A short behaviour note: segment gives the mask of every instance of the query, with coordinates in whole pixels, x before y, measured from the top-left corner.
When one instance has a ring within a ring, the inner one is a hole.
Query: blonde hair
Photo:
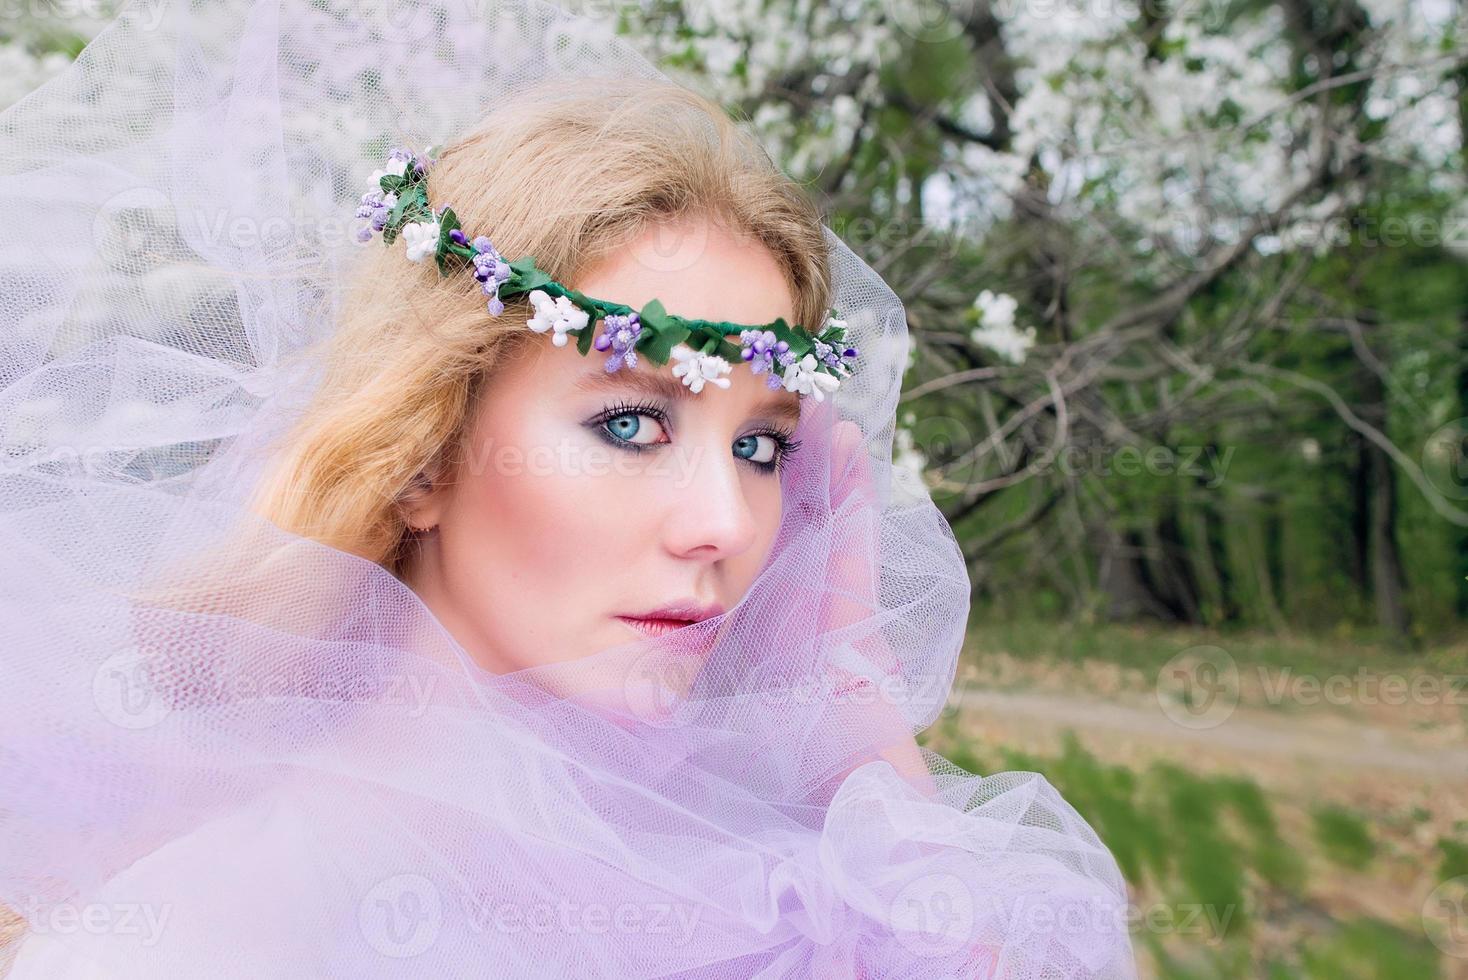
[[[571,285],[579,271],[658,220],[697,214],[712,218],[766,246],[784,273],[795,303],[795,323],[818,326],[832,300],[829,261],[820,215],[802,187],[780,172],[760,146],[715,103],[679,85],[660,79],[557,79],[518,95],[441,153],[428,182],[431,206],[452,205],[470,235],[487,234],[507,260],[529,254],[557,280]],[[433,263],[406,262],[401,250],[374,244],[365,254],[329,344],[322,384],[297,425],[287,434],[273,473],[258,489],[253,509],[279,527],[369,559],[400,575],[412,541],[401,504],[453,471],[477,394],[500,364],[540,337],[524,328],[529,309],[523,300],[510,302],[500,317],[489,316],[478,282],[467,270],[442,278]]]

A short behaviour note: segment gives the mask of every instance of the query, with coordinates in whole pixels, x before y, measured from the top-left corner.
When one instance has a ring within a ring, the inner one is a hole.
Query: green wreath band
[[[627,305],[594,298],[563,285],[535,265],[534,256],[525,256],[507,263],[513,271],[511,277],[499,285],[498,294],[502,300],[514,299],[539,288],[552,297],[564,296],[590,316],[586,327],[577,332],[577,351],[584,356],[591,350],[597,320],[607,316],[637,314],[644,328],[633,348],[659,365],[669,362],[672,348],[683,342],[701,353],[718,355],[731,363],[740,363],[742,347],[727,340],[725,336],[751,329],[772,332],[778,341],[785,341],[797,360],[815,349],[815,340],[838,348],[845,343],[845,328],[832,326],[815,336],[803,327],[789,325],[781,318],[762,326],[681,317],[667,312],[660,300],[652,299],[639,310]],[[434,258],[441,276],[451,276],[450,261],[455,258],[471,265],[475,250],[451,240],[453,230],[463,230],[451,206],[436,215],[428,203],[424,183],[411,165],[404,176],[385,175],[379,180],[382,192],[397,194],[397,200],[382,231],[384,245],[393,244],[404,221],[438,222],[440,229]],[[817,359],[817,370],[837,377],[846,377]]]

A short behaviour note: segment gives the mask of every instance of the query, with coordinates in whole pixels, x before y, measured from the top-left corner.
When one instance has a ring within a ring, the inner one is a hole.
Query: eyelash
[[[661,406],[651,402],[628,403],[621,402],[605,410],[589,423],[605,441],[617,447],[640,453],[661,444],[638,444],[619,439],[608,432],[604,427],[608,421],[624,415],[643,414],[653,418],[666,429],[668,425],[668,416]],[[776,445],[775,458],[770,462],[757,462],[745,459],[748,464],[760,472],[769,474],[778,473],[801,445],[801,441],[793,439],[790,433],[774,429],[765,429],[747,433],[745,437],[766,435],[774,440]]]

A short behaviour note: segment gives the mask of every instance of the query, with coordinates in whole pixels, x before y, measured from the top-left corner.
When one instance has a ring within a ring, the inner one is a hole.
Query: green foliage
[[[1404,665],[1398,651],[1369,637],[1349,633],[1276,635],[1255,629],[1144,628],[1119,624],[1082,624],[1038,617],[1006,616],[981,605],[972,610],[967,636],[967,657],[981,664],[986,654],[1004,652],[1033,663],[1080,664],[1087,661],[1099,661],[1139,671],[1146,684],[1155,684],[1160,669],[1182,650],[1199,645],[1219,645],[1233,657],[1242,672],[1289,669],[1296,675],[1309,674],[1322,677],[1364,670],[1387,673],[1402,672]],[[1422,668],[1453,674],[1468,674],[1468,651],[1460,646],[1442,646],[1421,651]]]
[[[1343,866],[1357,870],[1364,869],[1376,855],[1376,845],[1364,820],[1351,811],[1335,805],[1322,805],[1311,810],[1316,839],[1322,850],[1330,859]]]
[[[1174,829],[1174,869],[1182,885],[1183,901],[1232,914],[1231,927],[1247,928],[1243,875],[1246,853],[1224,830],[1220,812],[1223,801],[1218,783],[1199,777],[1168,764],[1159,764],[1157,769],[1168,825]]]
[[[1437,881],[1444,882],[1459,877],[1468,876],[1468,842],[1441,837],[1436,844],[1442,857],[1437,873]]]
[[[1253,781],[1242,778],[1222,778],[1218,784],[1220,794],[1231,803],[1246,835],[1245,845],[1249,848],[1252,867],[1268,885],[1288,892],[1297,892],[1303,889],[1306,878],[1305,865],[1298,852],[1282,839],[1263,791]]]
[[[1413,935],[1377,920],[1362,920],[1348,923],[1339,933],[1317,946],[1309,947],[1302,951],[1302,970],[1299,980],[1422,980],[1439,975],[1439,957],[1436,950],[1420,935]]]

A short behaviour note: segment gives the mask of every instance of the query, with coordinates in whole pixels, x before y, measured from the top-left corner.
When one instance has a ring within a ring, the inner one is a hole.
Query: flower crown
[[[371,174],[371,189],[362,196],[355,216],[370,220],[357,234],[364,244],[380,231],[385,246],[402,237],[409,260],[421,262],[432,255],[442,276],[460,264],[471,266],[488,300],[488,312],[497,317],[504,311],[504,300],[526,295],[534,311],[526,327],[540,333],[550,332],[555,346],[567,346],[569,335],[576,335],[578,353],[611,351],[604,364],[608,373],[636,365],[639,354],[660,365],[674,359],[673,373],[696,394],[707,384],[728,388],[734,359],[749,363],[753,374],[764,373],[766,386],[812,396],[817,402],[836,391],[859,353],[845,342],[846,324],[832,308],[817,335],[779,319],[765,325],[751,325],[688,319],[667,312],[659,300],[651,300],[640,309],[589,297],[567,287],[536,266],[532,255],[507,262],[486,236],[468,237],[448,204],[435,211],[428,204],[426,178],[440,148],[430,146],[421,157],[404,148],[391,148],[385,167]],[[603,332],[592,341],[597,318],[604,320]],[[724,339],[735,332],[740,337],[738,346]]]

